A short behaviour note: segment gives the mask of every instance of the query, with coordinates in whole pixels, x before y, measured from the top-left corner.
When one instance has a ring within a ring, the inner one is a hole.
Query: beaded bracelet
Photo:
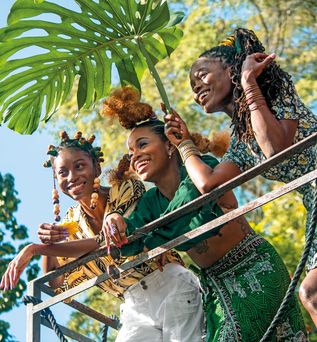
[[[182,159],[183,163],[191,156],[194,155],[200,156],[200,153],[197,147],[193,142],[192,140],[184,140],[184,141],[180,143],[177,147],[178,150]]]

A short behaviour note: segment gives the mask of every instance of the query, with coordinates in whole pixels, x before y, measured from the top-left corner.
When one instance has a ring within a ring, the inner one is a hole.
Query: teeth
[[[202,92],[199,97],[199,99],[201,102],[204,98],[204,97],[208,95],[209,91],[207,90],[203,92]]]
[[[72,185],[68,187],[68,191],[69,190],[75,189],[79,187],[84,183],[79,183],[81,184]]]
[[[138,169],[143,166],[148,164],[149,162],[149,160],[145,160],[143,161],[138,163],[137,165],[137,169]]]

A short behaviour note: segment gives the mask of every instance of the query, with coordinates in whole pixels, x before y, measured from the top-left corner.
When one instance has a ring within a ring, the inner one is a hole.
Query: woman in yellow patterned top
[[[62,141],[58,147],[50,146],[48,153],[51,157],[45,166],[52,166],[59,186],[63,193],[79,203],[68,210],[65,220],[60,224],[42,224],[39,228],[38,235],[43,244],[31,244],[25,247],[12,261],[2,278],[0,287],[6,290],[15,286],[22,272],[34,255],[43,255],[43,269],[45,273],[99,247],[104,214],[115,210],[127,216],[133,209],[136,202],[146,190],[140,181],[125,178],[120,172],[120,163],[117,170],[112,172],[110,178],[111,188],[101,186],[98,177],[101,173],[100,162],[103,161],[100,149],[92,146],[93,138],[84,139],[79,131],[74,139],[70,139],[64,131],[61,135]],[[104,281],[98,285],[101,289],[125,300],[125,311],[129,317],[124,317],[123,324],[116,341],[168,341],[190,342],[201,341],[202,329],[202,304],[197,278],[185,268],[179,255],[175,252],[167,252],[166,259],[167,263],[164,267],[151,260],[126,272],[120,279]],[[94,277],[106,272],[109,265],[124,263],[128,258],[113,259],[108,252],[108,255],[98,258],[51,281],[50,285],[58,292],[64,291]],[[59,222],[59,198],[55,185],[52,193],[54,208],[55,220]],[[70,226],[78,227],[70,232],[66,229]],[[153,319],[148,318],[152,314]]]

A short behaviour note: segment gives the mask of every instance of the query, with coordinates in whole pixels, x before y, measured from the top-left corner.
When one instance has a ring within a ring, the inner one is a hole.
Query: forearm
[[[219,185],[219,181],[213,177],[214,171],[210,166],[203,162],[199,156],[193,155],[185,159],[185,166],[188,174],[192,181],[200,192],[202,194],[210,191]]]
[[[33,255],[38,255],[54,257],[71,257],[76,258],[100,247],[93,237],[89,239],[85,239],[73,241],[69,241],[61,243],[49,244],[32,244],[32,251]],[[55,263],[51,262],[51,266]]]
[[[44,256],[43,255],[42,261],[42,265],[43,273],[45,274],[49,272],[54,270],[60,266],[56,257]],[[63,284],[64,280],[64,275],[62,275],[50,281],[49,284],[52,288],[56,288],[61,286]]]
[[[198,190],[202,194],[207,193],[224,183],[239,175],[241,171],[237,165],[233,163],[229,162],[223,162],[215,166],[214,168],[207,164],[199,156],[193,155],[185,159],[185,166],[188,174],[194,184]]]
[[[256,80],[246,80],[242,82],[244,91],[246,92],[247,102],[251,103],[249,107],[251,115],[251,123],[255,138],[264,155],[268,158],[283,150],[291,145],[293,140],[293,136],[289,134],[283,125],[282,121],[277,119],[268,106],[266,101],[257,84]],[[257,94],[253,103],[251,88],[254,93]]]

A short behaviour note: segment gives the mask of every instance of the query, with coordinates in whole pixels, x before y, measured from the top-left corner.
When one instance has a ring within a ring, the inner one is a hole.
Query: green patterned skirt
[[[206,326],[207,334],[206,341],[211,342],[259,342],[273,319],[286,293],[290,280],[289,274],[282,260],[276,251],[268,242],[258,235],[251,233],[245,237],[242,241],[222,258],[209,268],[201,270],[201,281],[204,292],[204,309],[206,317]],[[294,296],[289,304],[289,309],[277,329],[272,341],[284,341],[297,342],[308,341],[303,320],[297,300]]]

